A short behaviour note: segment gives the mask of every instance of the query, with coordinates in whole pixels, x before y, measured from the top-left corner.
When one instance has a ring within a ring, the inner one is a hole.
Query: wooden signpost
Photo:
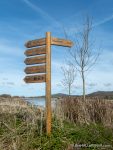
[[[25,71],[26,74],[41,73],[45,73],[46,71],[46,66],[45,65],[42,65],[38,66],[26,67],[24,71]]]
[[[27,49],[24,54],[29,58],[24,59],[26,60],[23,62],[27,65],[31,65],[38,64],[38,66],[34,66],[26,67],[24,71],[25,71],[26,74],[28,74],[28,76],[25,77],[24,80],[27,83],[40,83],[45,82],[46,84],[46,129],[47,135],[50,135],[51,133],[51,121],[52,117],[51,110],[51,45],[63,46],[68,47],[72,47],[73,43],[69,40],[61,39],[53,37],[51,37],[51,33],[50,32],[46,32],[46,38],[37,39],[37,40],[28,41],[25,45],[25,46],[30,49]],[[29,75],[30,74],[35,74],[38,73],[37,75]],[[34,57],[31,57],[32,56]]]
[[[46,54],[46,47],[44,45],[43,47],[35,48],[30,49],[25,51],[25,55],[27,56],[31,56],[38,55]]]
[[[28,65],[39,64],[46,63],[46,56],[35,56],[37,57],[26,58],[24,62],[27,66]]]
[[[46,43],[46,38],[42,38],[40,39],[29,41],[24,45],[28,48],[39,46],[45,45]]]
[[[45,78],[46,75],[44,73],[43,75],[39,75],[27,76],[24,78],[24,81],[27,83],[41,83],[46,81],[46,76]]]

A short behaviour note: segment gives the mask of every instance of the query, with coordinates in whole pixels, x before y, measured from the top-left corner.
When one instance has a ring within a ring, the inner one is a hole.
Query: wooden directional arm
[[[36,47],[37,46],[41,46],[46,44],[45,38],[40,38],[42,39],[38,39],[26,42],[25,45],[27,48]]]
[[[26,74],[30,74],[39,73],[45,73],[46,71],[46,66],[44,65],[39,65],[41,66],[36,66],[26,67],[24,71],[25,71]]]
[[[32,56],[39,55],[46,54],[46,47],[45,46],[41,46],[43,47],[34,48],[26,50],[24,54],[27,56]]]
[[[39,83],[46,82],[46,75],[45,74],[41,75],[27,76],[25,77],[24,80],[26,83]]]
[[[72,47],[73,45],[73,43],[69,40],[61,39],[53,37],[51,39],[51,44],[54,45],[68,47]]]
[[[34,57],[26,58],[24,62],[27,66],[28,65],[39,64],[46,63],[46,56],[36,56],[38,57]]]

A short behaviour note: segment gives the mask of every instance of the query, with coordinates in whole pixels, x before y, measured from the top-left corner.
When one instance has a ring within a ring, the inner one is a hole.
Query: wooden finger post
[[[51,132],[51,34],[52,33],[48,32],[46,34],[46,129],[48,136]]]
[[[27,65],[33,65],[38,64],[38,66],[34,66],[26,67],[24,71],[27,75],[24,79],[25,82],[28,83],[41,83],[45,82],[46,84],[46,131],[47,135],[49,135],[51,134],[52,118],[51,101],[51,45],[63,46],[68,47],[70,47],[74,44],[69,40],[62,39],[56,38],[51,36],[51,32],[46,32],[46,38],[43,38],[29,41],[24,45],[28,48],[24,53],[27,57],[24,62]],[[28,75],[30,74],[36,74],[34,75]],[[31,57],[32,56],[34,57]]]

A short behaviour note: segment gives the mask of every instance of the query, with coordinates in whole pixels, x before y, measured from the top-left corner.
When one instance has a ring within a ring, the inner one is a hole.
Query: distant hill
[[[98,92],[94,92],[87,95],[89,98],[89,96],[92,97],[99,97],[107,99],[113,99],[113,91],[96,91]]]
[[[0,97],[9,98],[19,98],[19,96],[12,96],[9,94],[4,94],[0,95]]]
[[[96,91],[98,92],[94,92],[86,95],[87,96],[112,96],[113,98],[113,91]],[[69,96],[67,94],[59,93],[57,94],[53,94],[52,97],[62,97]],[[71,95],[71,96],[75,97],[73,96],[79,97],[82,95]]]
[[[59,93],[55,94],[53,94],[52,97],[64,97],[69,96],[67,94]]]
[[[88,97],[100,97],[108,99],[111,98],[109,99],[113,99],[113,91],[96,91],[98,92],[94,92],[86,95]],[[53,98],[63,97],[67,97],[68,95],[69,94],[59,93],[55,93],[57,94],[53,94],[52,97]],[[1,96],[0,94],[0,97],[6,97],[7,98],[12,96],[10,95],[6,94],[2,94]],[[45,96],[34,96],[32,97],[27,97],[30,98],[45,98]],[[80,97],[83,95],[70,95],[73,97]],[[13,96],[15,98],[19,98],[19,96]]]
[[[87,95],[88,96],[113,96],[113,91],[96,91],[98,92],[94,92]]]
[[[11,95],[7,94],[3,94],[1,95],[0,96],[0,97],[9,98],[11,98]]]
[[[67,94],[59,93],[55,93],[57,94],[52,94],[52,98],[55,98],[69,96]],[[32,97],[26,97],[29,98],[45,98],[45,96],[34,96]]]
[[[86,95],[88,97],[100,97],[108,99],[113,99],[113,91],[96,91],[98,92],[94,92]],[[52,97],[64,97],[69,96],[67,94],[59,93],[57,94],[53,94]],[[81,97],[81,95],[70,95],[73,97]]]

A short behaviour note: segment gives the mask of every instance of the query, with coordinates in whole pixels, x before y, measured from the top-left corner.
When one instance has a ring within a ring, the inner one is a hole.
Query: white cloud
[[[83,27],[83,25],[81,25],[81,24],[77,19],[78,23],[77,25],[77,23],[73,23],[71,26],[67,27],[65,27],[65,29],[68,35],[71,36],[75,36],[75,34],[79,33],[79,31],[80,33]],[[94,28],[102,25],[112,20],[113,20],[113,14],[110,15],[110,16],[103,18],[105,19],[99,19],[101,20],[97,22],[93,22],[92,28],[93,26]],[[74,26],[74,24],[75,24],[75,25]]]
[[[53,17],[42,9],[37,5],[35,5],[28,0],[23,0],[27,5],[35,11],[39,13],[44,19],[49,20],[52,22],[55,21],[53,22],[59,25],[60,23]]]
[[[112,20],[113,20],[113,14],[111,14],[111,15],[96,23],[94,23],[93,27],[99,26],[108,22]]]

